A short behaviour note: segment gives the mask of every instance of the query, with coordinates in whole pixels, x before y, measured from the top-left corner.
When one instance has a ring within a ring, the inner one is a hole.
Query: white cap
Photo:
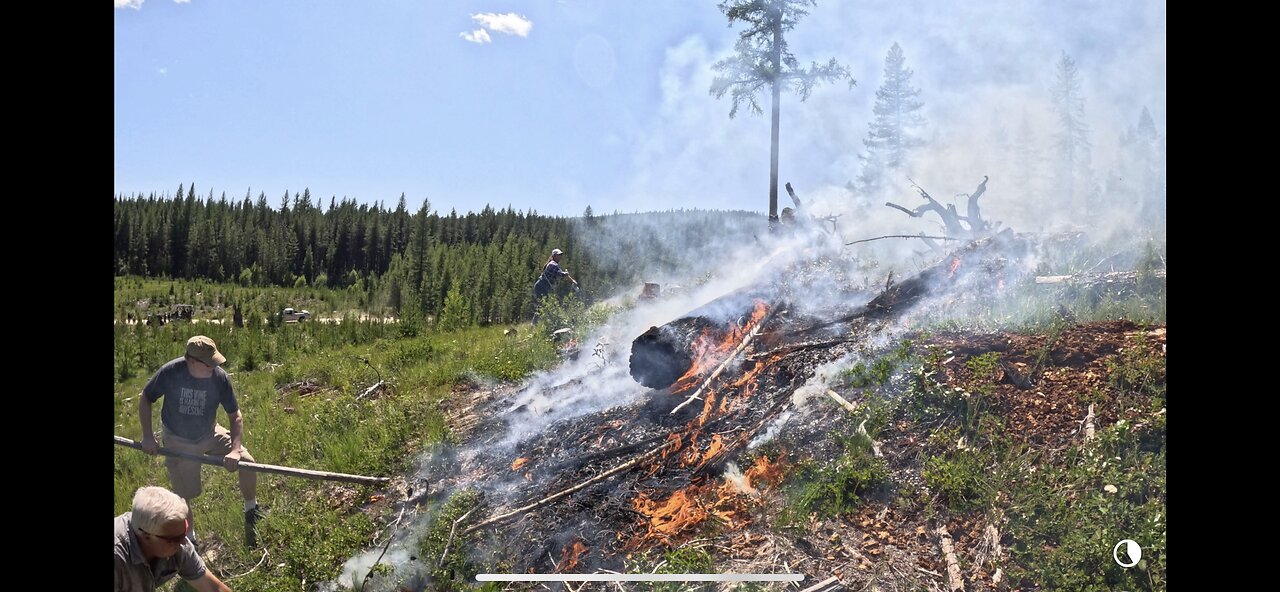
[[[554,249],[551,253],[552,256],[561,255],[564,253],[559,249]]]

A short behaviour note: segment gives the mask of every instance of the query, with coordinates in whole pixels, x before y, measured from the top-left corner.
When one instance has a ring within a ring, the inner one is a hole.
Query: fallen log
[[[1102,284],[1137,284],[1142,277],[1139,271],[1118,271],[1103,273],[1085,273],[1070,275],[1035,276],[1034,283],[1038,285],[1049,285],[1066,284],[1090,286]],[[1152,270],[1148,277],[1162,280],[1166,279],[1166,268]]]
[[[1002,256],[1018,257],[1026,245],[1007,228],[994,236],[973,241],[963,248],[956,251],[947,259],[903,281],[897,283],[866,304],[867,316],[884,316],[912,304],[941,287],[954,284],[962,278],[977,269],[982,269],[983,256],[995,254]]]
[[[693,365],[695,348],[700,339],[719,344],[744,326],[753,315],[758,302],[773,306],[777,298],[778,288],[772,284],[764,287],[750,286],[734,291],[661,326],[652,327],[633,340],[629,364],[630,374],[638,382],[647,388],[660,389],[669,387],[688,372]]]
[[[238,463],[239,470],[276,474],[309,479],[371,484],[380,484],[389,482],[391,478],[366,476],[302,469],[244,461]],[[172,450],[162,446],[157,448],[160,455],[181,458],[219,467],[224,465],[223,457],[190,453]],[[115,444],[135,449],[142,450],[141,443],[115,435]]]

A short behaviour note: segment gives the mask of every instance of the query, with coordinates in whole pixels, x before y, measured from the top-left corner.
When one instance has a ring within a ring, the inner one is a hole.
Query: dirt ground
[[[937,528],[944,527],[952,539],[962,570],[966,591],[1008,589],[1008,582],[996,586],[988,561],[1001,545],[1010,543],[982,511],[933,518],[917,507],[907,511],[890,499],[867,500],[854,514],[811,521],[804,536],[782,537],[771,535],[769,509],[783,503],[775,492],[759,504],[756,523],[749,529],[758,539],[771,541],[761,567],[788,568],[819,576],[810,583],[834,574],[846,590],[947,590],[947,566],[941,554]],[[1072,325],[1059,335],[1006,333],[979,334],[958,332],[936,334],[915,344],[917,352],[935,348],[943,354],[946,386],[970,385],[975,378],[965,361],[988,352],[998,352],[1009,370],[999,370],[990,410],[1004,421],[1005,433],[1038,450],[1056,450],[1080,445],[1084,436],[1089,394],[1108,389],[1107,368],[1128,348],[1143,346],[1152,354],[1164,356],[1166,336],[1165,327],[1141,327],[1125,320]],[[923,486],[919,456],[922,443],[930,436],[927,430],[901,422],[884,431],[879,443],[887,461],[897,494],[916,495]],[[1147,401],[1132,401],[1129,407],[1095,404],[1093,422],[1097,430],[1123,419],[1135,420],[1146,411]],[[1034,386],[1022,380],[1034,373]],[[814,438],[822,426],[813,426]]]

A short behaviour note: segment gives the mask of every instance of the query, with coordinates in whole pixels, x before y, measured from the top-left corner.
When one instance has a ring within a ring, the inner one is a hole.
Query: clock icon
[[[1117,564],[1124,568],[1130,568],[1136,565],[1141,559],[1141,547],[1133,540],[1126,539],[1120,541],[1113,549],[1113,558]]]

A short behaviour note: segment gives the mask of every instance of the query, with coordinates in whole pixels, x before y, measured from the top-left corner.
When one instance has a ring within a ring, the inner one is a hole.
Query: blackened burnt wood
[[[647,388],[660,389],[669,387],[692,368],[695,352],[695,342],[703,335],[713,343],[721,343],[733,332],[746,325],[752,317],[758,301],[768,305],[777,300],[778,288],[771,284],[763,287],[753,285],[729,293],[664,325],[651,328],[633,340],[630,359],[630,374],[638,382]]]
[[[958,283],[965,277],[979,270],[988,271],[983,260],[990,257],[1019,257],[1025,254],[1025,243],[1007,229],[996,235],[973,241],[933,266],[909,278],[890,287],[866,305],[866,316],[882,317],[909,307],[928,294],[943,290]]]

